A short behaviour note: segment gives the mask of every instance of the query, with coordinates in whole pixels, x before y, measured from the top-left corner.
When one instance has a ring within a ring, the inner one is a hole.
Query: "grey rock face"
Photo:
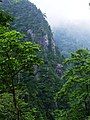
[[[33,37],[34,39],[35,35],[31,29],[29,29],[28,31],[27,29],[27,34],[31,36],[32,39]]]
[[[56,73],[59,75],[57,76],[61,76],[63,72],[63,66],[61,64],[57,64],[56,67]]]
[[[45,35],[39,40],[39,42],[46,50],[49,44],[48,37],[49,36]]]

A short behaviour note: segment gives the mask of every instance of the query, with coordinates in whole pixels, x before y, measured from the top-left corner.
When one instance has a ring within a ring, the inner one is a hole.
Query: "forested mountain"
[[[45,19],[45,15],[39,10],[41,9],[37,9],[37,7],[33,4],[31,3],[27,0],[3,0],[2,7],[11,14],[13,15],[15,19],[12,25],[12,27],[13,27],[17,30],[21,32],[23,32],[29,35],[33,38],[33,40],[41,44],[45,47],[49,47],[48,48],[53,50],[54,52],[55,46],[53,39],[53,36],[51,30],[51,29],[48,23]]]
[[[54,35],[55,41],[61,52],[64,56],[66,56],[70,55],[70,53],[76,50],[81,48],[85,48],[90,49],[90,31],[88,27],[90,25],[87,23],[78,23],[76,26],[74,23],[70,23],[72,24],[63,25],[59,28],[54,28]]]
[[[28,98],[29,96],[29,105],[32,111],[34,108],[35,110],[34,114],[35,120],[46,119],[46,120],[50,120],[54,119],[53,114],[54,109],[57,107],[54,99],[55,95],[60,88],[61,84],[61,82],[60,80],[63,70],[61,63],[62,64],[63,57],[61,55],[55,45],[52,32],[50,27],[48,23],[45,19],[45,15],[33,4],[27,0],[3,0],[2,4],[1,2],[0,8],[11,14],[10,15],[15,18],[12,19],[14,19],[11,25],[11,28],[16,30],[24,34],[24,41],[33,41],[31,42],[40,44],[41,48],[41,52],[37,55],[43,59],[44,64],[40,66],[41,67],[35,66],[35,68],[34,75],[29,76],[27,73],[27,72],[21,74],[19,79],[21,82],[21,83],[25,84],[27,89],[28,89],[29,93]]]
[[[80,49],[73,53],[72,53],[70,57],[66,59],[61,55],[58,49],[55,44],[52,32],[50,27],[45,17],[46,17],[36,6],[27,0],[2,0],[2,3],[0,0],[0,120],[89,120],[90,118],[90,51],[85,49]],[[60,34],[56,33],[56,39],[58,35],[62,41],[60,44],[60,48],[66,57],[68,49],[72,51],[76,50],[79,45],[77,43],[81,37],[79,33],[77,38],[73,36],[76,36],[76,32],[74,30],[71,34],[70,28],[69,30],[62,28]],[[71,42],[71,37],[76,43]],[[65,44],[62,43],[64,39]],[[82,44],[80,42],[80,47]]]

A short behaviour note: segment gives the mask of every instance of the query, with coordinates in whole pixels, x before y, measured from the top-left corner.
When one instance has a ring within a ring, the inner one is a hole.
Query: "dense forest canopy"
[[[45,18],[45,15],[33,4],[27,0],[3,0],[0,4],[0,120],[89,120],[90,118],[90,51],[86,49],[81,49],[71,54],[71,56],[66,60],[59,51],[55,44],[52,32],[50,27],[48,23]]]

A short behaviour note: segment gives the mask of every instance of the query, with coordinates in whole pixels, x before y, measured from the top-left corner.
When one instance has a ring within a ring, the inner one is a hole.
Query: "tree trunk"
[[[17,117],[16,120],[20,120],[19,117],[19,110],[17,105],[16,96],[14,84],[12,79],[12,88],[13,100],[14,106],[16,110]]]

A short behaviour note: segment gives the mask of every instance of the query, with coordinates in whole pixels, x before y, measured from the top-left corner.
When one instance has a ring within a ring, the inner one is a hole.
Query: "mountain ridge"
[[[76,24],[71,24],[63,25],[60,27],[52,29],[54,30],[54,37],[56,45],[57,45],[62,52],[62,54],[66,56],[70,54],[72,52],[77,50],[78,49],[83,49],[81,48],[90,49],[90,39],[89,41],[90,37],[90,31],[88,27],[88,23],[86,26],[82,26],[82,22],[81,24],[75,25]]]

